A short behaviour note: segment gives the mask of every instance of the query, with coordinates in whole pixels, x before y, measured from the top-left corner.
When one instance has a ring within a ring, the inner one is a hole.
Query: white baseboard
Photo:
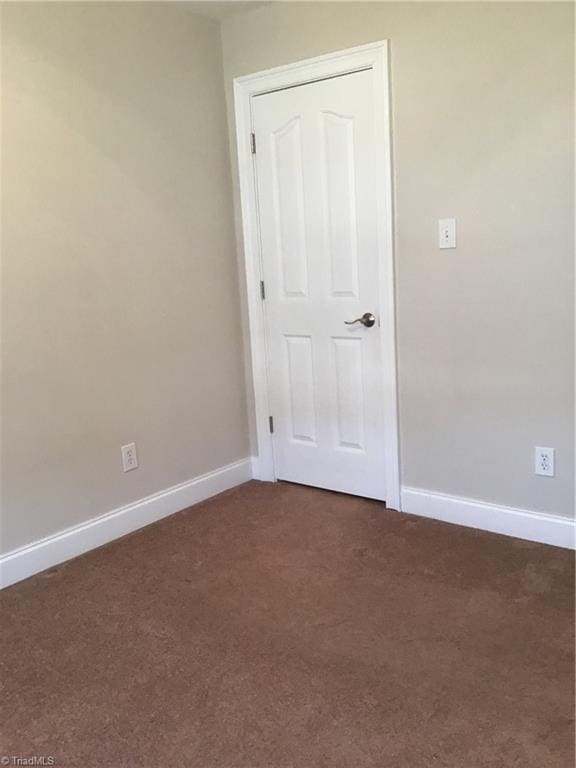
[[[102,545],[233,487],[252,479],[252,460],[248,458],[215,470],[94,518],[86,522],[8,553],[0,557],[0,589],[5,587]]]
[[[0,556],[0,589],[100,546],[258,476],[258,460],[248,458],[223,467],[124,506],[54,535]],[[576,550],[576,523],[574,519],[549,514],[490,504],[474,500],[403,486],[401,494],[403,512],[528,540]]]
[[[570,518],[544,513],[491,504],[466,498],[447,495],[415,488],[403,487],[401,493],[401,506],[403,512],[536,542],[572,549],[576,549],[576,521]]]

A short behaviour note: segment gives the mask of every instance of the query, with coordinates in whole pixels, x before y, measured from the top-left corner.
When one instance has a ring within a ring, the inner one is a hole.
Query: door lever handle
[[[351,321],[344,321],[345,324],[350,325],[360,322],[362,324],[366,327],[370,327],[374,326],[375,322],[375,317],[371,312],[367,312],[362,315],[363,316]]]

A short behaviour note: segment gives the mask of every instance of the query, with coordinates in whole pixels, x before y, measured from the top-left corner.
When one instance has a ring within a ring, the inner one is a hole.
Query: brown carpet
[[[304,487],[252,482],[6,590],[0,596],[3,624],[2,659],[2,755],[53,756],[58,766],[131,768],[442,768],[573,768],[573,557],[571,552],[385,511],[382,504]]]

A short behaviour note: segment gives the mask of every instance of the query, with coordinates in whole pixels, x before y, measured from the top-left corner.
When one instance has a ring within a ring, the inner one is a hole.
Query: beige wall
[[[224,74],[217,23],[193,15],[184,3],[11,3],[2,5],[2,550],[7,551],[249,454],[228,147],[222,76],[226,85],[231,125],[231,79],[237,75],[382,38],[391,40],[397,250],[402,473],[407,485],[566,515],[573,511],[573,10],[570,4],[279,3],[225,19],[223,27]],[[533,446],[538,444],[557,447],[557,477],[551,481],[532,475]],[[437,217],[458,218],[458,250],[438,252],[435,243]],[[133,439],[138,443],[141,468],[122,474],[118,447]],[[235,213],[238,226],[237,181],[234,172]]]
[[[224,20],[222,29],[224,64],[231,133],[233,121],[231,78],[327,52],[386,38],[391,41],[393,145],[395,180],[400,411],[403,483],[415,487],[569,516],[574,510],[574,418],[573,141],[573,5],[566,3],[404,3],[277,3]],[[533,476],[533,449],[538,444],[557,449],[557,477],[552,479]],[[436,219],[455,216],[458,223],[458,249],[439,252],[436,245]],[[239,229],[238,190],[235,180],[237,233]],[[236,162],[232,135],[233,168]]]
[[[219,29],[215,22],[195,16],[181,3],[11,3],[2,5],[2,320],[3,324],[2,397],[2,549],[6,551],[248,455],[239,307]],[[138,443],[140,470],[125,474],[121,472],[120,445],[133,440]]]

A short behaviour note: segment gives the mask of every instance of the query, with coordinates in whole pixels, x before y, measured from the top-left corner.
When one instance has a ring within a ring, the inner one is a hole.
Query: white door
[[[385,433],[381,360],[379,288],[380,274],[375,170],[376,148],[372,70],[365,70],[255,96],[252,100],[258,206],[265,299],[264,304],[268,362],[268,381],[273,427],[274,463],[276,478],[383,500],[386,496],[385,467]],[[366,322],[348,323],[364,316]]]

